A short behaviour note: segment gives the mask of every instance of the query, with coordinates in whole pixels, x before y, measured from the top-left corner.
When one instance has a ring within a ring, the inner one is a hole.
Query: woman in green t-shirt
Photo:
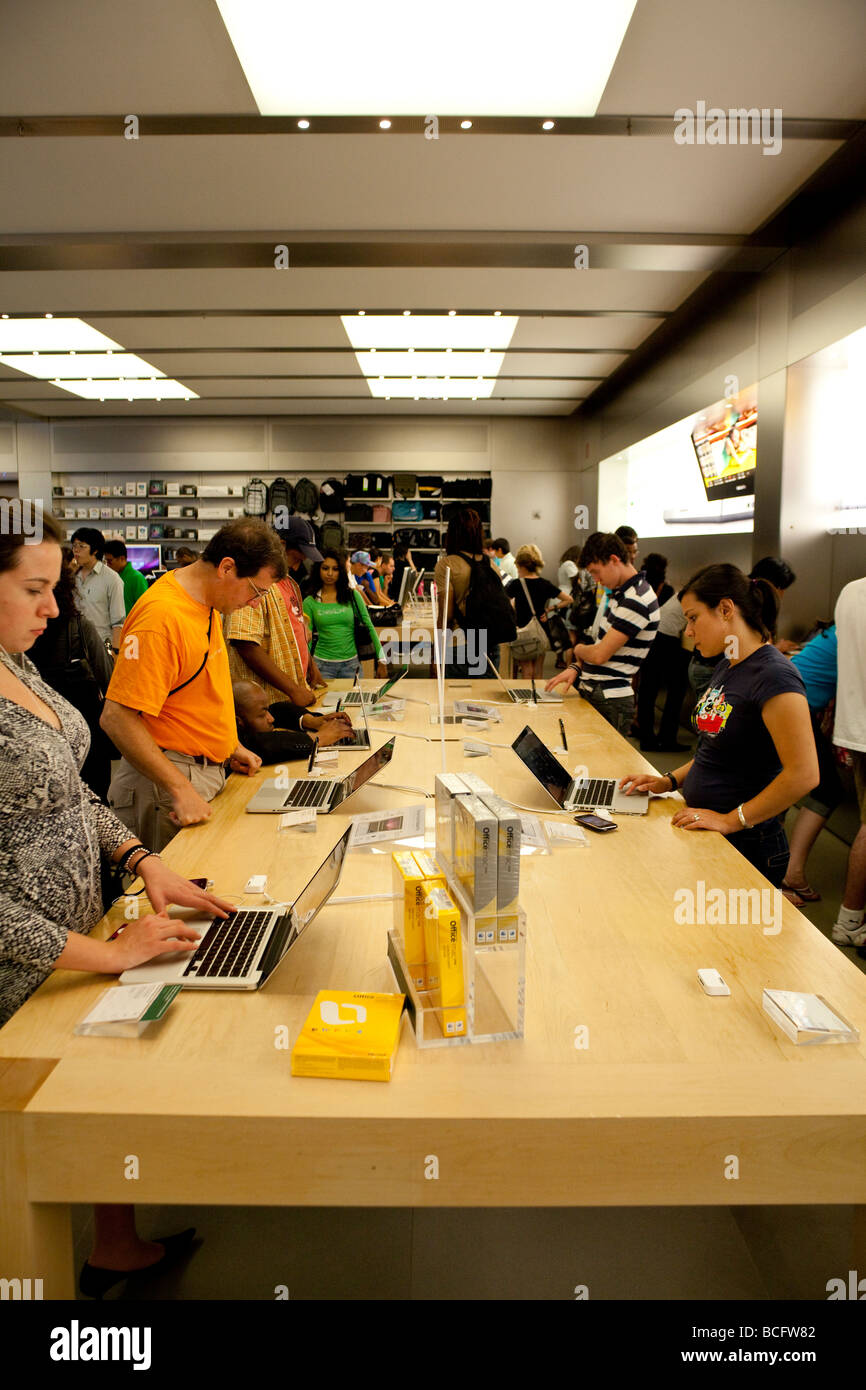
[[[323,549],[321,560],[313,571],[311,593],[304,601],[303,610],[314,634],[316,663],[324,678],[352,677],[362,669],[356,639],[356,626],[362,625],[376,654],[378,676],[388,677],[379,636],[368,615],[366,603],[350,586],[345,555],[334,549]]]

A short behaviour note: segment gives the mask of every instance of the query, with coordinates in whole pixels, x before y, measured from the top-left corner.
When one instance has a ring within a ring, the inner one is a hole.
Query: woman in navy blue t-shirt
[[[803,680],[787,658],[772,646],[778,606],[776,597],[766,580],[751,580],[732,564],[703,567],[679,594],[687,621],[686,636],[693,636],[697,652],[724,652],[694,713],[694,723],[701,737],[692,760],[667,776],[638,775],[622,779],[625,790],[662,792],[680,788],[687,805],[672,817],[672,825],[687,830],[714,830],[722,834],[777,887],[782,885],[790,853],[781,818],[787,810],[819,782],[818,763]]]

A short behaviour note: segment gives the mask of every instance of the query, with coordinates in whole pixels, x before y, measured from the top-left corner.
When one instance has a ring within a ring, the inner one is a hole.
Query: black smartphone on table
[[[581,814],[574,817],[574,822],[585,828],[600,833],[618,830],[618,826],[614,821],[610,820],[590,814]]]

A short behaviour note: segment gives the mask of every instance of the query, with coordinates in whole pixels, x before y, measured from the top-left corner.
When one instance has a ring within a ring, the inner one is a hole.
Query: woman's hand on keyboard
[[[234,905],[211,894],[169,868],[164,862],[155,856],[141,859],[138,871],[144,883],[150,904],[156,913],[163,914],[168,904],[199,909],[203,915],[223,918],[234,909]]]
[[[112,971],[119,973],[147,962],[159,956],[174,952],[189,953],[194,950],[200,938],[199,933],[185,923],[169,918],[166,913],[148,915],[138,921],[130,922],[118,937],[107,944],[112,954]]]

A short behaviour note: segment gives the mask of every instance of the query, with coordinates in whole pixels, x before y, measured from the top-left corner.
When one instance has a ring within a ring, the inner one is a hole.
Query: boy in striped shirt
[[[546,689],[577,684],[579,691],[618,732],[627,736],[636,715],[632,681],[653,641],[658,627],[659,609],[655,593],[644,574],[631,565],[625,543],[615,534],[595,533],[588,538],[580,558],[580,566],[587,569],[592,577],[610,591],[610,596],[594,642],[578,644],[574,649],[572,663],[548,682]]]

